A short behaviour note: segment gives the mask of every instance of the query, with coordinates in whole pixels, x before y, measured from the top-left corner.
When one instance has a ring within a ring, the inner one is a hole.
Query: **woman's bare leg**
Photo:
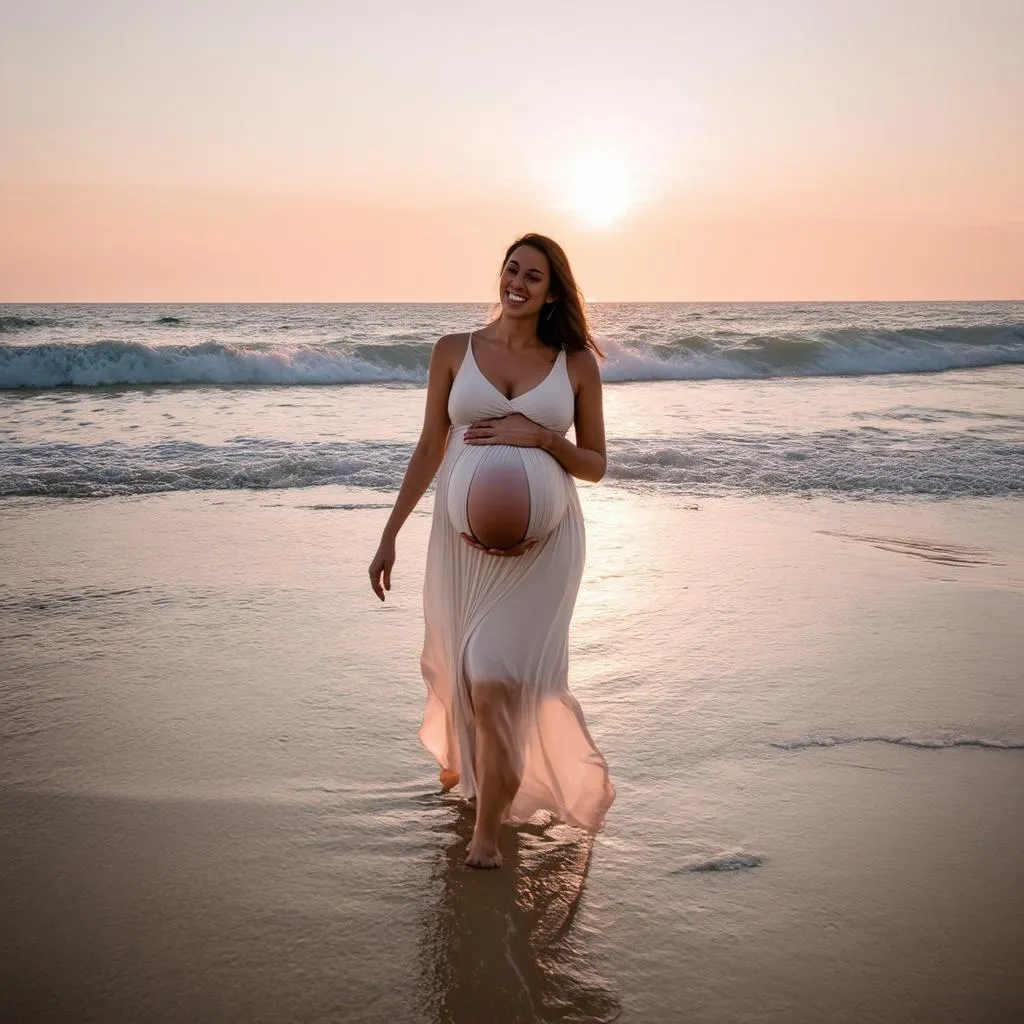
[[[477,790],[476,822],[466,861],[472,867],[500,867],[502,861],[498,848],[498,837],[501,823],[519,787],[520,779],[516,769],[517,753],[515,746],[520,688],[501,684],[473,684],[471,690],[476,726],[476,755],[475,762]]]

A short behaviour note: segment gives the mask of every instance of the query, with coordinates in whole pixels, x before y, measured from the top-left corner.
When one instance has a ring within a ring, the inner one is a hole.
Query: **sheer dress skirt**
[[[421,666],[428,697],[419,738],[442,767],[460,774],[459,791],[468,800],[476,795],[474,764],[475,727],[470,684],[501,684],[516,688],[518,698],[508,737],[522,781],[507,818],[520,823],[541,812],[592,831],[598,829],[614,797],[606,762],[590,736],[580,706],[568,689],[568,631],[582,575],[585,552],[584,524],[575,484],[556,460],[539,448],[464,444],[465,428],[476,419],[518,411],[563,433],[571,423],[572,391],[561,355],[547,380],[519,399],[507,399],[482,377],[469,347],[448,399],[452,428],[437,481],[423,592],[425,629]],[[499,558],[469,546],[459,534],[467,530],[466,499],[474,477],[481,467],[501,461],[523,468],[531,497],[527,535],[539,541],[522,556]]]

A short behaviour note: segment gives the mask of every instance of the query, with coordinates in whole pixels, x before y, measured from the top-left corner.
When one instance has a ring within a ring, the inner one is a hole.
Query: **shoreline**
[[[1024,750],[971,746],[925,748],[871,737],[926,743],[947,736],[1011,745],[1024,737],[1019,680],[1024,567],[1019,504],[1007,499],[903,503],[643,494],[607,487],[579,488],[589,537],[586,571],[571,633],[571,687],[611,768],[618,798],[594,841],[564,826],[536,824],[502,832],[506,869],[484,874],[461,866],[471,818],[458,798],[439,794],[432,762],[416,740],[425,692],[419,673],[422,567],[430,513],[426,501],[401,533],[394,589],[380,606],[365,583],[365,566],[390,506],[371,491],[331,489],[181,493],[1,508],[0,556],[13,568],[0,595],[5,629],[0,813],[1,999],[17,1016],[58,1021],[239,1020],[479,1021],[550,1020],[856,1022],[959,1021],[1000,1024],[1024,1012],[1018,951],[1024,936],[1023,824],[1018,809]]]

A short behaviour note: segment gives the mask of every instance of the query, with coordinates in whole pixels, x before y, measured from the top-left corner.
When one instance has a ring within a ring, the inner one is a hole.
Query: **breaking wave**
[[[402,366],[402,345],[392,354],[385,349],[374,359],[331,346],[246,346],[211,342],[194,345],[149,345],[140,343],[107,341],[87,344],[54,343],[29,346],[0,346],[0,389],[116,386],[132,385],[237,384],[279,385],[350,384],[396,381],[425,382],[430,346],[419,346],[411,365]]]
[[[848,329],[822,330],[800,334],[758,335],[726,331],[675,338],[639,337],[629,342],[602,341],[608,360],[601,369],[608,383],[669,380],[754,379],[795,376],[825,376],[918,373],[1024,363],[1024,322],[1001,325],[880,330]],[[432,343],[402,339],[362,345],[347,341],[299,345],[210,342],[166,345],[107,340],[79,343],[0,344],[0,388],[32,388],[204,384],[289,385],[350,385],[394,382],[424,384]],[[39,326],[42,322],[16,316],[0,317],[1,332],[16,332]],[[160,317],[162,326],[181,324],[179,317]]]
[[[0,333],[5,333],[31,329],[45,325],[43,321],[37,319],[12,315],[0,315]]]

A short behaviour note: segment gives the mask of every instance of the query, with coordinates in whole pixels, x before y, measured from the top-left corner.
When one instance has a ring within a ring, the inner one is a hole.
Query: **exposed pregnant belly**
[[[457,532],[469,534],[485,547],[507,549],[527,539],[542,540],[560,523],[566,512],[571,480],[558,461],[539,448],[523,448],[501,445],[463,445],[451,470],[448,487],[447,505],[450,521]]]

